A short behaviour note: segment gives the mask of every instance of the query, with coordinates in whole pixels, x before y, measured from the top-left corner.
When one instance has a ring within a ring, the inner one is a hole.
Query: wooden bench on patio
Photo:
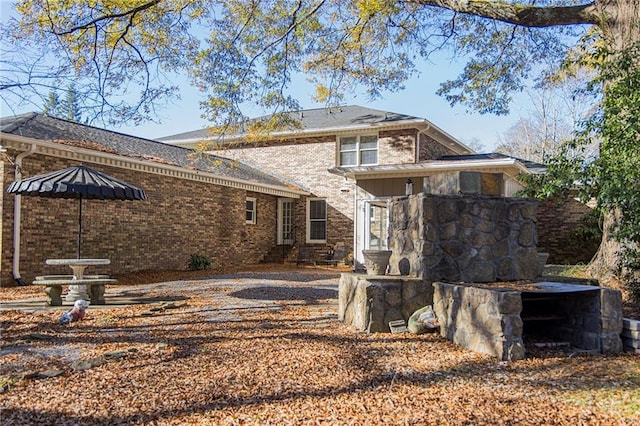
[[[84,275],[82,279],[77,279],[72,275],[49,275],[45,276],[38,276],[32,283],[32,285],[40,285],[45,287],[45,292],[47,295],[47,304],[51,306],[62,306],[62,285],[82,285],[86,286],[90,297],[90,303],[96,305],[105,305],[104,293],[106,284],[116,284],[118,280],[109,278],[108,275]]]

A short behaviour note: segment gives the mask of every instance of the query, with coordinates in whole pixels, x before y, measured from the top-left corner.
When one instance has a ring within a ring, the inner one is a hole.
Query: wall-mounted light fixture
[[[412,195],[413,193],[413,184],[411,179],[409,177],[406,181],[405,188],[405,195],[408,196]]]
[[[350,192],[351,186],[351,185],[346,177],[345,176],[343,183],[343,184],[340,188],[340,192],[342,193],[346,193]]]

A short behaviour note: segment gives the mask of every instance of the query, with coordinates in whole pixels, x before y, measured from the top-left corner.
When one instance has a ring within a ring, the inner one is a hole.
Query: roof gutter
[[[433,161],[426,163],[385,166],[337,167],[328,170],[330,173],[349,178],[356,179],[370,179],[404,177],[420,177],[429,172],[458,171],[469,171],[496,168],[505,167],[513,167],[521,173],[532,173],[524,165],[515,159],[509,158],[503,159],[454,161]]]
[[[308,195],[310,193],[302,189],[265,183],[254,182],[234,177],[226,176],[203,170],[190,169],[182,166],[146,160],[79,147],[57,143],[49,140],[39,140],[11,134],[0,133],[0,137],[7,143],[5,145],[21,151],[35,145],[35,152],[48,156],[63,158],[81,162],[85,161],[98,164],[143,172],[208,183],[278,196],[297,198]]]
[[[14,279],[17,285],[22,286],[27,284],[22,280],[20,272],[20,253],[21,231],[21,195],[17,194],[16,193],[14,203],[13,239],[13,260],[12,271]],[[16,156],[14,164],[15,166],[14,178],[17,182],[22,179],[22,160],[35,152],[37,147],[36,144],[31,144],[28,150],[20,153]]]

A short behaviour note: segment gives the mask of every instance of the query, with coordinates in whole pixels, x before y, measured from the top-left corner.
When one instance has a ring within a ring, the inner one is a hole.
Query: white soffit
[[[307,191],[287,187],[254,182],[226,176],[202,170],[194,170],[178,166],[149,161],[140,160],[130,157],[93,150],[42,140],[29,138],[11,134],[0,133],[0,138],[3,146],[13,148],[20,151],[26,151],[30,145],[36,145],[36,153],[48,156],[64,158],[82,162],[87,162],[147,173],[167,176],[182,179],[197,181],[255,192],[290,198],[298,198],[302,195],[309,195]]]
[[[376,166],[340,167],[329,170],[333,173],[358,180],[365,179],[396,178],[400,177],[404,178],[425,176],[435,172],[458,171],[478,171],[507,172],[507,169],[515,169],[515,173],[531,173],[522,163],[512,158],[507,158],[503,159],[470,160],[450,161],[436,161],[414,164],[382,165]]]

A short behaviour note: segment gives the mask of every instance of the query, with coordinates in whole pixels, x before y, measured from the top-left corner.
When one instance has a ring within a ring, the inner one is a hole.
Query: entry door
[[[278,198],[278,228],[277,245],[293,245],[294,241],[294,200],[286,198]]]

